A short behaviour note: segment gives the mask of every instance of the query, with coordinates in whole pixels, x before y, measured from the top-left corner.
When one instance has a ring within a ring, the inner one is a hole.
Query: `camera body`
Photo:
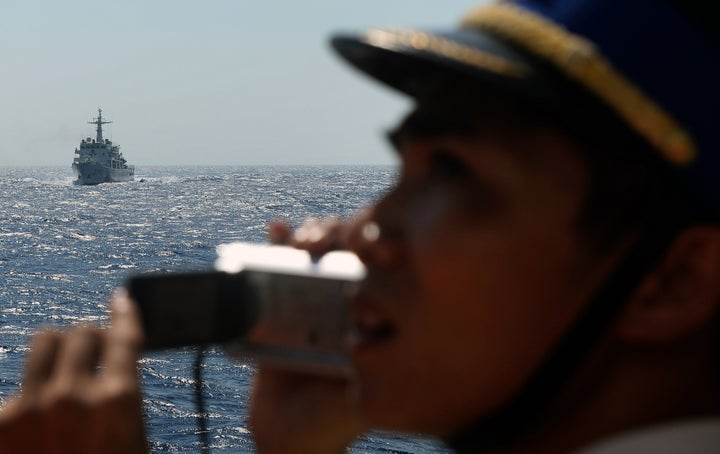
[[[352,371],[345,352],[345,342],[350,326],[346,302],[357,292],[358,283],[365,275],[365,268],[355,255],[346,251],[333,251],[316,260],[304,251],[285,246],[258,245],[246,243],[231,243],[218,246],[218,256],[214,270],[202,272],[154,274],[133,276],[126,283],[127,291],[139,306],[145,335],[145,349],[151,350],[198,345],[221,344],[232,357],[251,358],[280,367],[319,374],[346,375]]]

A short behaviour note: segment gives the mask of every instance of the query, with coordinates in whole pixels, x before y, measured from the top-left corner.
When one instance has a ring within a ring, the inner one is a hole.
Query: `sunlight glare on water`
[[[297,227],[306,217],[348,216],[380,195],[396,175],[393,167],[163,167],[138,169],[135,182],[86,186],[74,186],[70,168],[0,168],[0,270],[4,279],[0,291],[0,400],[4,400],[17,390],[26,345],[32,332],[42,326],[106,322],[106,298],[128,275],[139,272],[206,269],[212,266],[217,244],[235,241],[264,242],[267,223],[274,219],[284,219]],[[191,367],[195,352],[189,349],[149,354],[140,364],[145,394],[145,409],[153,451],[183,452],[198,451]],[[253,445],[247,426],[248,391],[254,371],[253,365],[229,360],[219,349],[210,350],[204,368],[204,393],[209,414],[210,441],[214,452],[253,452]],[[430,453],[447,451],[435,443],[394,434],[372,433],[356,443],[350,452]]]

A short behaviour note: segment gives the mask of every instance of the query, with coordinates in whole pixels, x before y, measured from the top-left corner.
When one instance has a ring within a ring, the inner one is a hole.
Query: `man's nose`
[[[396,189],[390,192],[377,202],[367,214],[364,221],[356,224],[350,233],[348,241],[348,248],[357,254],[366,265],[384,267],[396,265],[401,259],[404,246],[404,213],[401,193],[400,195]]]

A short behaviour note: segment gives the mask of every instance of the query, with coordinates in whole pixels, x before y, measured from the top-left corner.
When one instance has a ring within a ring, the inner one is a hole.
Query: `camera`
[[[356,294],[359,282],[365,275],[365,269],[356,255],[346,251],[333,251],[317,259],[304,251],[285,246],[261,245],[237,242],[218,246],[215,269],[206,271],[138,275],[130,277],[125,285],[129,294],[139,307],[145,336],[145,350],[152,350],[214,344],[223,345],[230,357],[251,358],[280,367],[319,374],[348,375],[352,371],[345,352],[345,341],[351,324],[346,303]]]

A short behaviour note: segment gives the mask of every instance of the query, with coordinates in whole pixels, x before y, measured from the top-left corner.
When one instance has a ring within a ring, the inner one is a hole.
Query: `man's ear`
[[[663,258],[644,278],[631,296],[627,306],[616,326],[616,334],[622,339],[635,342],[656,343],[671,341],[690,334],[709,324],[717,314],[720,307],[720,227],[705,225],[691,227],[680,233],[672,242]]]

